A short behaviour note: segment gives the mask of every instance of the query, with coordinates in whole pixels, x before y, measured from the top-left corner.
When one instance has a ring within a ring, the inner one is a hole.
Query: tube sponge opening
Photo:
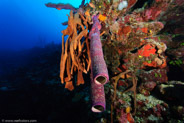
[[[100,104],[98,105],[92,106],[92,109],[90,109],[94,112],[99,113],[104,111],[106,109],[101,105]]]
[[[104,76],[97,76],[95,80],[96,83],[99,84],[103,84],[107,82],[107,78]]]

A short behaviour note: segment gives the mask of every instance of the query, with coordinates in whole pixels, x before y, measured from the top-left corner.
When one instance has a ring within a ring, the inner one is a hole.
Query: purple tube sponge
[[[95,83],[93,80],[93,76],[91,72],[91,94],[92,102],[92,106],[91,110],[94,112],[100,113],[101,112],[105,111],[106,102],[105,101],[104,87],[101,83],[100,85]]]
[[[100,38],[100,31],[98,31],[102,28],[101,27],[100,23],[98,19],[98,16],[93,16],[93,25],[91,30],[89,34],[90,42],[90,48],[91,64],[91,70],[93,74],[93,79],[96,84],[104,84],[108,82],[109,81],[109,77],[107,68],[103,55],[102,46]]]

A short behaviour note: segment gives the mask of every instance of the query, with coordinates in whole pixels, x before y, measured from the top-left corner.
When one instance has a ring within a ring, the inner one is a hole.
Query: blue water
[[[69,14],[69,10],[62,10],[60,11],[56,9],[46,7],[45,4],[49,2],[56,3],[69,3],[73,5],[74,7],[78,7],[81,3],[81,0],[66,0],[68,1],[62,0],[0,0],[0,50],[8,49],[9,50],[18,50],[30,48],[36,46],[42,47],[50,42],[59,43],[61,42],[61,30],[65,29],[67,27],[62,25],[61,24],[61,23],[67,21],[68,18],[67,18],[66,14]]]
[[[89,100],[83,101],[85,97],[84,95],[80,101],[72,103],[72,96],[77,92],[82,91],[79,89],[74,92],[66,94],[68,92],[60,82],[59,75],[59,65],[61,53],[61,30],[62,30],[68,27],[60,24],[68,20],[67,14],[69,14],[69,10],[58,10],[54,8],[49,8],[44,5],[49,2],[56,3],[69,3],[76,7],[77,7],[81,4],[81,0],[7,0],[0,0],[0,101],[0,123],[4,120],[19,120],[17,119],[35,120],[40,123],[53,122],[53,123],[62,122],[72,122],[79,121],[88,122],[87,112],[90,110]],[[84,94],[89,97],[89,93]]]

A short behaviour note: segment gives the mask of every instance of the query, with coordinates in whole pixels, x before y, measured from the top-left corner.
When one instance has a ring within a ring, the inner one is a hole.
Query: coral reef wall
[[[90,0],[90,2],[85,5],[83,0],[79,8],[75,8],[68,4],[46,4],[46,6],[55,8],[59,10],[64,9],[69,9],[71,10],[68,22],[62,23],[68,26],[66,30],[62,31],[63,36],[68,35],[69,37],[64,45],[64,40],[62,45],[61,68],[61,82],[66,84],[64,86],[70,90],[74,89],[73,84],[79,85],[85,83],[81,77],[85,75],[81,73],[91,73],[92,99],[93,105],[92,110],[96,112],[100,112],[105,110],[105,96],[106,94],[107,111],[112,122],[121,122],[125,121],[134,122],[165,122],[175,121],[175,119],[168,118],[176,110],[170,110],[169,107],[171,104],[161,97],[158,93],[165,93],[164,88],[174,84],[170,81],[175,78],[167,75],[173,74],[172,70],[179,69],[181,74],[184,72],[183,61],[184,52],[183,43],[183,25],[182,20],[184,16],[182,12],[184,3],[182,0],[150,0],[146,1],[136,0]],[[183,110],[183,104],[180,108],[181,110],[176,117],[183,118],[180,114]],[[101,85],[108,81],[108,78],[111,81],[104,86]],[[73,79],[76,74],[78,74],[77,81]],[[66,68],[64,67],[67,61]],[[166,113],[167,111],[171,114]],[[89,69],[91,65],[91,70]]]

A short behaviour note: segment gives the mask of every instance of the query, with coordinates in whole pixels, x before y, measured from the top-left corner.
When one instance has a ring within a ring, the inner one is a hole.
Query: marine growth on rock
[[[111,109],[106,108],[111,112],[110,116],[111,122],[120,121],[118,122],[128,121],[132,123],[140,117],[140,112],[146,112],[142,109],[136,109],[142,105],[147,105],[137,94],[146,96],[150,96],[152,90],[154,90],[156,86],[168,82],[167,72],[168,72],[166,51],[169,39],[168,36],[161,35],[162,30],[168,30],[164,25],[166,20],[175,15],[168,15],[168,11],[180,5],[176,3],[180,2],[182,6],[184,2],[178,0],[178,2],[171,0],[153,0],[145,1],[141,7],[137,7],[143,3],[139,0],[90,0],[90,2],[85,4],[85,0],[82,0],[82,2],[78,9],[69,4],[59,4],[49,3],[45,6],[55,8],[59,10],[63,9],[67,9],[71,10],[68,16],[68,22],[62,23],[69,26],[64,30],[62,32],[62,49],[60,69],[61,84],[65,84],[65,89],[66,88],[72,91],[76,85],[84,84],[83,76],[86,74],[91,74],[92,98],[93,105],[92,107],[92,111],[97,112],[105,111],[105,96],[110,98],[106,99],[106,100],[110,100]],[[160,104],[154,105],[153,108],[154,113],[149,115],[145,121],[150,122],[157,115],[161,116],[166,107]],[[183,48],[179,48],[169,52],[171,55],[176,54],[182,58]],[[64,36],[68,36],[68,40],[64,41]],[[164,15],[167,19],[160,18]],[[179,31],[175,28],[175,32],[180,32]],[[131,101],[131,96],[133,96],[133,101]],[[109,80],[110,82],[103,87]],[[77,80],[74,78],[77,74]],[[129,93],[133,91],[133,95]],[[146,118],[146,114],[142,117]],[[166,23],[169,25],[173,23]],[[122,95],[127,94],[126,97]],[[178,18],[177,21],[181,21]],[[161,120],[163,119],[159,118],[157,119]]]

